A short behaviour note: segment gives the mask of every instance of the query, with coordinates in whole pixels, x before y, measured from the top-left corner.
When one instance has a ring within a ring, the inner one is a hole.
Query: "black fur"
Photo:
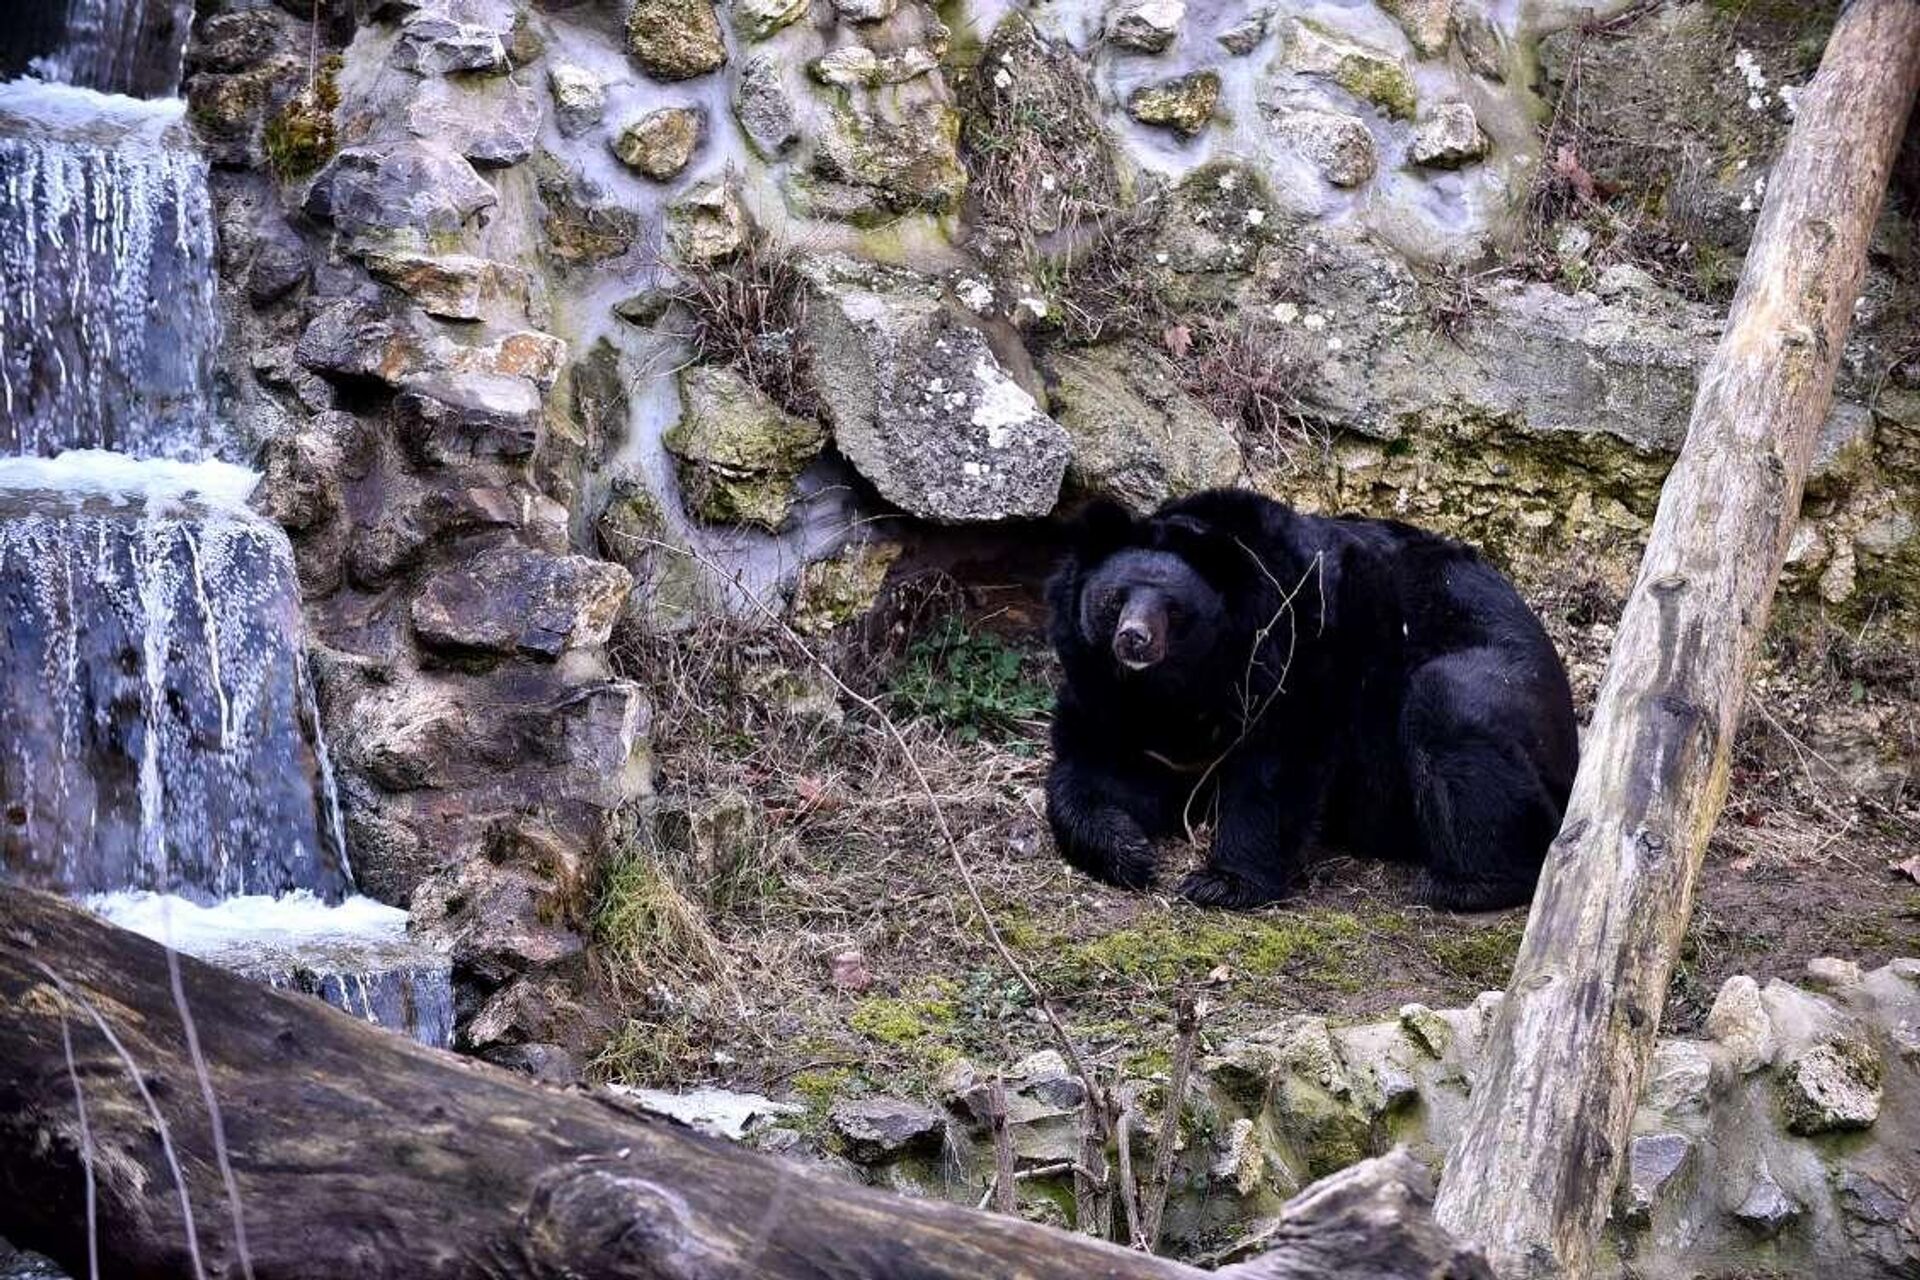
[[[1052,640],[1066,671],[1054,718],[1048,809],[1059,852],[1072,864],[1117,886],[1146,887],[1156,874],[1151,840],[1215,819],[1209,862],[1177,887],[1195,902],[1245,908],[1287,895],[1313,845],[1420,864],[1418,895],[1437,907],[1480,911],[1527,902],[1564,810],[1577,759],[1576,726],[1566,674],[1541,625],[1508,581],[1467,546],[1393,521],[1305,516],[1247,491],[1213,491],[1174,501],[1143,521],[1098,502],[1076,521],[1071,552],[1049,585]],[[1122,618],[1139,619],[1120,649],[1134,660],[1165,654],[1142,671],[1118,661],[1113,635]]]

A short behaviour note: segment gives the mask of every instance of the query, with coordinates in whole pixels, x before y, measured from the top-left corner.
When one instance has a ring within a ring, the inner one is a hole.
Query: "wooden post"
[[[1701,379],[1684,447],[1666,483],[1637,581],[1625,608],[1564,824],[1548,858],[1465,1129],[1448,1162],[1436,1210],[1443,1227],[1482,1246],[1503,1280],[1586,1277],[1612,1193],[1707,840],[1725,796],[1730,749],[1864,270],[1866,247],[1920,75],[1920,0],[1856,0],[1843,11],[1772,175],[1725,333]]]
[[[102,1274],[304,1280],[355,1278],[678,1280],[1205,1280],[1195,1268],[1018,1219],[863,1188],[618,1107],[607,1095],[547,1089],[495,1068],[422,1047],[323,1005],[182,957],[181,984],[205,1054],[207,1088],[219,1102],[233,1182],[226,1186],[161,948],[56,898],[0,884],[0,1223],[11,1243],[50,1255],[76,1277],[88,1274],[90,1215]],[[1239,1280],[1421,1280],[1488,1277],[1484,1264],[1433,1224],[1425,1169],[1399,1151],[1322,1182],[1283,1209],[1271,1251],[1234,1271]],[[245,1227],[246,1267],[229,1205],[237,1202]]]

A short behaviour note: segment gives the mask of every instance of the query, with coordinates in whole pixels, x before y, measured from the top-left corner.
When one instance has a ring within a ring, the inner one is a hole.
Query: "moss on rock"
[[[662,440],[674,457],[687,507],[701,519],[718,523],[743,523],[776,531],[785,521],[792,503],[794,480],[825,446],[826,433],[818,423],[786,413],[732,369],[718,366],[692,366],[681,375],[681,386],[686,405],[683,415]]]

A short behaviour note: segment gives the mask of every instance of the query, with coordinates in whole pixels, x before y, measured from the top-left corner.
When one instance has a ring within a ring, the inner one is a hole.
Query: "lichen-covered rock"
[[[1870,1127],[1878,1118],[1881,1104],[1884,1067],[1878,1051],[1865,1041],[1852,1038],[1839,1038],[1815,1046],[1785,1063],[1781,1078],[1781,1098],[1789,1130],[1803,1135]]]
[[[425,645],[446,650],[504,655],[515,654],[552,661],[568,649],[604,643],[632,582],[628,572],[616,565],[580,556],[558,556],[540,553],[515,542],[480,551],[465,566],[432,576],[411,604],[414,632]]]
[[[307,214],[330,222],[344,234],[425,249],[438,238],[459,234],[475,214],[498,203],[498,196],[462,155],[425,142],[406,142],[383,147],[357,147],[341,151],[315,179],[303,202]]]
[[[1066,480],[1073,489],[1112,498],[1142,516],[1172,497],[1234,483],[1243,465],[1238,444],[1221,422],[1184,391],[1168,362],[1143,345],[1116,344],[1058,358],[1054,365],[1053,414],[1070,436],[1072,453]]]
[[[938,47],[915,44],[890,53],[878,53],[862,45],[847,45],[833,50],[807,64],[809,73],[817,82],[830,87],[846,88],[853,87],[877,88],[905,83],[938,69],[942,50]]]
[[[1420,58],[1432,58],[1444,53],[1452,37],[1454,27],[1456,0],[1381,0],[1381,5],[1399,24]]]
[[[806,635],[823,635],[870,612],[891,568],[902,552],[901,543],[872,541],[858,543],[829,558],[805,565],[796,584],[789,619],[795,629]]]
[[[1693,1041],[1673,1040],[1658,1045],[1648,1067],[1645,1100],[1648,1107],[1669,1116],[1702,1115],[1707,1110],[1710,1099],[1712,1061],[1702,1046]]]
[[[401,251],[390,253],[369,252],[362,258],[371,273],[405,294],[430,315],[451,320],[477,320],[491,312],[517,312],[518,318],[525,319],[529,284],[528,275],[520,269],[467,254],[425,254]]]
[[[392,414],[395,437],[411,459],[419,465],[444,466],[479,460],[519,461],[531,456],[538,442],[543,418],[543,399],[534,384],[522,377],[472,374],[464,376],[432,375],[414,381],[395,397]]]
[[[444,14],[422,11],[409,15],[403,22],[389,61],[396,68],[422,76],[438,76],[456,73],[498,74],[508,71],[510,61],[500,32],[483,24],[460,22]]]
[[[614,139],[612,145],[615,155],[630,168],[655,181],[667,181],[682,172],[692,159],[705,131],[704,111],[694,106],[675,106],[655,110],[627,124]]]
[[[891,1158],[915,1151],[937,1153],[944,1137],[947,1120],[941,1113],[929,1107],[902,1099],[875,1097],[837,1102],[828,1111],[828,1124],[855,1159],[873,1161]]]
[[[780,60],[769,53],[757,53],[748,58],[742,66],[732,97],[733,112],[749,142],[763,159],[771,159],[784,153],[799,141],[800,134],[796,108],[782,76]]]
[[[415,137],[452,148],[480,168],[500,168],[521,163],[533,154],[538,138],[542,113],[537,89],[520,76],[481,79],[450,79],[430,81],[415,94],[407,108],[407,128]]]
[[[764,40],[783,28],[803,18],[808,13],[810,0],[733,0],[731,11],[736,27],[750,40]]]
[[[1418,106],[1417,90],[1405,65],[1399,58],[1336,33],[1313,20],[1298,17],[1289,26],[1282,61],[1286,69],[1302,74],[1327,78],[1360,100],[1376,105],[1394,119],[1412,119]]]
[[[1068,435],[1004,369],[977,327],[955,308],[946,305],[931,282],[908,273],[831,256],[806,263],[811,296],[806,325],[815,379],[841,454],[889,501],[925,520],[953,523],[1041,516],[1054,508],[1070,453]]]
[[[668,232],[674,247],[684,261],[697,264],[717,262],[733,257],[745,248],[753,231],[750,217],[734,186],[728,181],[710,180],[696,185],[668,211]]]
[[[1106,36],[1115,45],[1145,53],[1159,53],[1168,48],[1178,36],[1186,14],[1186,0],[1119,0],[1109,11],[1106,22]]]
[[[1464,102],[1450,102],[1437,105],[1428,117],[1416,125],[1408,154],[1416,164],[1431,168],[1456,168],[1485,157],[1489,144],[1470,105]]]
[[[577,955],[585,945],[578,932],[558,923],[563,896],[553,885],[531,871],[475,859],[458,863],[426,879],[414,891],[410,901],[412,930],[425,940],[446,950],[458,967],[494,985]]]
[[[711,522],[752,524],[776,531],[785,521],[793,501],[793,481],[826,444],[825,432],[817,423],[786,413],[731,368],[698,364],[682,372],[680,383],[685,407],[682,416],[664,437],[665,447],[676,457],[683,496],[689,509],[700,518]]]
[[[1400,1007],[1398,1018],[1401,1028],[1417,1049],[1432,1059],[1440,1059],[1445,1057],[1452,1044],[1453,1030],[1446,1020],[1424,1004],[1411,1003]]]
[[[1190,138],[1204,129],[1212,118],[1220,97],[1221,79],[1217,72],[1205,70],[1138,87],[1128,95],[1127,112],[1140,123],[1169,129]]]
[[[1376,148],[1372,134],[1362,119],[1342,113],[1303,108],[1280,112],[1275,120],[1279,131],[1333,186],[1357,187],[1373,176],[1377,166]]]
[[[717,70],[727,60],[723,33],[711,0],[635,0],[626,20],[626,43],[629,54],[650,77],[667,82],[685,80]]]
[[[606,89],[600,78],[587,68],[567,63],[555,63],[548,70],[548,84],[554,107],[555,124],[562,136],[571,138],[583,135],[601,123],[606,109]]]
[[[640,233],[639,215],[617,201],[581,173],[562,167],[556,162],[535,161],[536,183],[543,215],[541,223],[547,255],[563,266],[581,266],[617,258],[631,249]]]
[[[820,215],[863,223],[878,222],[892,215],[916,212],[944,213],[958,209],[967,181],[958,153],[959,116],[950,105],[935,98],[890,104],[838,101],[827,116],[827,126],[816,140],[813,175],[842,189],[811,195]]]

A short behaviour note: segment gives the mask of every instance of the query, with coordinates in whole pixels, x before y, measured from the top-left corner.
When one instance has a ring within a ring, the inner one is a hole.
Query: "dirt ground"
[[[862,636],[831,647],[848,683],[874,697],[872,708],[835,691],[780,638],[712,633],[628,645],[623,664],[651,686],[669,848],[641,848],[600,887],[595,946],[606,991],[592,1017],[600,1076],[679,1087],[713,1081],[815,1103],[860,1092],[925,1093],[953,1057],[1008,1063],[1051,1043],[1031,996],[991,945],[913,769],[873,712],[887,710],[939,804],[995,927],[1092,1062],[1147,1072],[1165,1065],[1177,995],[1190,991],[1206,1001],[1206,1037],[1216,1043],[1300,1011],[1364,1021],[1412,1000],[1445,1007],[1504,984],[1526,913],[1455,916],[1409,904],[1405,869],[1342,858],[1318,864],[1296,901],[1250,914],[1199,910],[1160,894],[1113,891],[1070,870],[1054,856],[1041,814],[1048,659],[1040,645],[1030,577],[961,593],[935,568],[918,578],[939,583]],[[1920,952],[1920,886],[1888,865],[1920,853],[1920,797],[1912,786],[1920,745],[1920,651],[1893,625],[1845,631],[1816,617],[1790,619],[1794,643],[1774,642],[1738,745],[1731,798],[1710,851],[1664,1023],[1676,1032],[1696,1029],[1726,976],[1795,977],[1809,958],[1833,954],[1870,964]],[[1595,582],[1530,591],[1569,665],[1583,715],[1599,679],[1620,601]],[[1169,884],[1194,848],[1168,848]],[[966,604],[958,630],[936,614]],[[936,650],[927,635],[963,639]]]

